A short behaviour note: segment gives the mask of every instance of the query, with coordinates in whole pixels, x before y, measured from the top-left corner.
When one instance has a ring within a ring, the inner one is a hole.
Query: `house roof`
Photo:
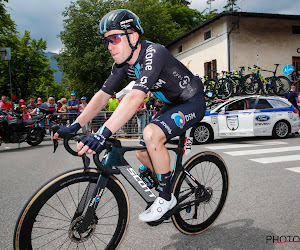
[[[283,19],[300,20],[300,15],[295,15],[275,14],[259,13],[247,12],[231,12],[225,11],[204,22],[190,30],[186,33],[180,36],[172,41],[165,46],[168,47],[176,43],[177,42],[193,33],[202,28],[225,16],[231,16],[250,17],[268,18],[273,19]]]

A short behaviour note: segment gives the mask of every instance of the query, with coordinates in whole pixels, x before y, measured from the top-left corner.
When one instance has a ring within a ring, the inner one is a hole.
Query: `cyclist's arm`
[[[101,111],[108,101],[111,96],[112,95],[108,94],[101,90],[99,90],[93,97],[90,101],[86,107],[77,119],[77,120],[81,126],[81,127],[88,123],[93,118]]]
[[[104,125],[113,133],[114,133],[120,128],[128,121],[129,121],[136,112],[136,111],[143,101],[146,94],[143,91],[135,89],[132,89],[122,100],[110,118],[106,121]]]

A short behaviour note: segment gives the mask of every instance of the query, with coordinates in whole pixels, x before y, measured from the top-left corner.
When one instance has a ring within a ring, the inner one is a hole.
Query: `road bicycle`
[[[252,74],[248,76],[252,83],[253,89],[255,89],[255,93],[259,93],[260,91],[264,94],[274,94],[279,96],[283,96],[287,94],[290,90],[291,86],[291,82],[290,81],[287,77],[283,76],[276,76],[277,69],[280,64],[274,64],[275,66],[275,70],[273,71],[261,69],[259,66],[255,65],[252,68],[248,67],[248,68]],[[262,71],[269,72],[273,73],[273,76],[264,78],[260,72]]]
[[[99,158],[100,152],[92,157],[97,168],[90,168],[90,159],[84,154],[82,158],[84,167],[68,171],[52,179],[38,190],[29,200],[23,209],[16,224],[14,236],[14,249],[116,249],[124,238],[129,221],[130,209],[128,195],[123,185],[117,177],[120,173],[133,188],[145,201],[148,208],[156,198],[155,191],[157,187],[150,188],[124,158],[124,153],[130,151],[143,150],[145,147],[122,147],[120,141],[116,139],[109,139],[106,144],[105,153],[101,162]],[[191,152],[192,139],[189,135],[191,128],[187,133],[180,136],[178,147],[168,147],[168,150],[174,151],[176,155],[174,167],[171,178],[172,190],[178,202],[176,206],[165,214],[160,220],[147,223],[151,226],[156,226],[171,218],[175,226],[180,232],[190,235],[198,234],[209,228],[215,221],[221,212],[227,199],[229,180],[227,168],[223,159],[217,154],[213,152],[203,152],[195,154],[182,165],[182,159],[185,152]],[[77,156],[77,152],[72,149],[69,142],[74,135],[64,138],[63,143],[68,152]],[[54,140],[54,152],[59,142]]]

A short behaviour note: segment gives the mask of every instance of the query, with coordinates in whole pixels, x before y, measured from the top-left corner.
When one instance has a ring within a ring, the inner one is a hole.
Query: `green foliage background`
[[[62,14],[64,18],[62,31],[59,36],[65,46],[55,58],[64,76],[60,84],[54,81],[53,74],[54,70],[50,67],[49,62],[44,52],[47,48],[47,43],[41,38],[37,40],[30,38],[30,31],[25,31],[24,35],[20,37],[14,22],[7,13],[5,4],[9,0],[0,0],[0,47],[12,47],[11,71],[13,95],[18,99],[27,99],[31,96],[36,97],[42,97],[44,101],[49,96],[53,96],[56,100],[62,97],[69,97],[70,92],[76,92],[78,97],[85,95],[90,99],[96,91],[100,89],[110,72],[113,61],[109,53],[106,49],[99,34],[99,23],[102,17],[111,10],[123,8],[131,10],[140,17],[145,34],[140,38],[164,45],[215,15],[215,12],[204,15],[200,12],[189,7],[191,2],[184,0],[82,0],[72,1]],[[10,89],[8,67],[8,61],[0,61],[0,94],[10,96]],[[129,81],[124,81],[121,88]]]

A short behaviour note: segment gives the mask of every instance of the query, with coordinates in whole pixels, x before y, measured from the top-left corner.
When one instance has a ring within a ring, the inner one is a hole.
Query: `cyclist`
[[[203,90],[203,85],[199,77],[194,75],[163,46],[146,41],[140,41],[140,35],[144,34],[138,16],[128,10],[120,9],[111,11],[100,20],[100,32],[106,46],[115,62],[112,68],[111,74],[102,86],[101,90],[96,93],[82,113],[71,126],[60,128],[53,138],[57,138],[60,135],[76,132],[94,117],[106,104],[111,96],[121,83],[123,79],[127,76],[136,81],[132,89],[122,100],[112,115],[96,133],[88,135],[76,146],[79,155],[86,153],[94,154],[101,150],[106,140],[129,120],[135,113],[149,91],[165,103],[163,108],[143,131],[143,137],[140,144],[146,146],[147,150],[137,152],[138,159],[156,173],[160,182],[159,195],[151,206],[138,216],[141,221],[154,221],[159,219],[177,204],[176,198],[171,194],[170,179],[171,175],[170,168],[170,156],[164,144],[167,140],[181,134],[203,118],[205,111],[205,104]]]

